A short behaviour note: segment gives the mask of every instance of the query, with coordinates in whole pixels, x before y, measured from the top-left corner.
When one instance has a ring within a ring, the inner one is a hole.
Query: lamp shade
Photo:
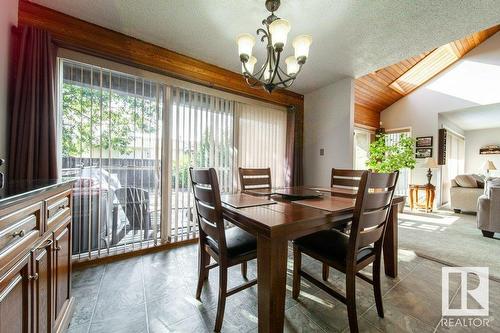
[[[245,64],[246,66],[247,71],[248,69],[249,74],[253,74],[254,68],[257,61],[257,60],[254,56],[250,56],[249,60],[245,63],[247,64],[242,63],[242,73],[245,73]]]
[[[269,31],[271,34],[272,42],[275,49],[282,49],[286,44],[288,34],[291,28],[289,22],[284,19],[275,19],[269,26]]]
[[[438,164],[437,164],[435,159],[433,158],[427,158],[424,160],[424,164],[423,167],[431,169],[434,168],[438,168]]]
[[[497,170],[494,164],[491,160],[488,160],[484,162],[482,168],[484,170]]]
[[[307,59],[309,52],[310,45],[312,44],[312,37],[309,35],[298,35],[294,40],[292,45],[293,45],[295,52],[295,58],[300,61],[305,61]]]
[[[299,65],[295,57],[294,56],[290,56],[286,58],[285,62],[287,66],[287,73],[288,75],[292,75],[297,74],[297,73],[299,69]]]
[[[238,51],[240,56],[244,56],[248,58],[252,55],[252,51],[253,47],[255,44],[255,37],[247,33],[243,33],[243,34],[238,35],[237,40],[238,47]]]

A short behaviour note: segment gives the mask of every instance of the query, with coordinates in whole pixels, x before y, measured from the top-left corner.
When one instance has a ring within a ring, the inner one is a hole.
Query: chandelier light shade
[[[312,37],[308,35],[299,35],[294,39],[293,44],[292,44],[295,51],[295,58],[299,60],[303,59],[305,63],[306,58],[307,59],[309,52],[310,45],[312,44]]]
[[[287,74],[290,75],[295,75],[298,71],[300,67],[300,66],[295,56],[289,56],[285,61],[285,62],[287,66]]]
[[[294,55],[287,57],[285,61],[286,67],[286,72],[280,64],[282,53],[287,43],[288,35],[291,29],[290,23],[285,19],[279,18],[273,14],[280,7],[280,0],[265,0],[266,7],[272,14],[262,21],[264,28],[259,28],[256,32],[261,42],[266,43],[266,59],[259,68],[255,70],[257,60],[252,54],[253,47],[255,46],[256,38],[250,34],[246,33],[240,34],[237,38],[238,50],[242,67],[242,72],[245,79],[251,87],[262,87],[270,93],[277,88],[286,88],[291,86],[300,72],[309,55],[309,50],[312,43],[312,37],[308,35],[300,35],[294,38],[292,45],[294,49]]]
[[[286,43],[288,34],[291,28],[289,22],[284,19],[275,19],[269,26],[269,31],[272,37],[273,45],[274,49],[282,51]]]
[[[244,33],[239,35],[237,39],[239,55],[247,60],[252,54],[252,50],[255,44],[255,37],[247,33]]]

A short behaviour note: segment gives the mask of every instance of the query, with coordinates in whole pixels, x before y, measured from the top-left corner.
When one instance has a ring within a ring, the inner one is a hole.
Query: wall
[[[8,135],[8,120],[7,116],[8,98],[9,70],[11,32],[11,28],[13,25],[17,25],[18,7],[18,0],[0,0],[0,159],[7,159]],[[0,167],[0,171],[5,172],[5,165]]]
[[[492,82],[484,79],[489,75],[495,76],[500,67],[500,33],[497,33],[468,53],[461,59],[444,71],[422,86],[381,112],[381,120],[385,129],[407,127],[411,127],[413,136],[434,136],[433,157],[437,157],[438,129],[440,128],[439,113],[476,106],[482,103],[497,103],[496,98],[500,99],[500,93],[483,96],[485,90],[493,91],[493,89],[497,90],[497,86],[493,85],[483,88],[478,88],[478,82]],[[425,175],[426,169],[420,167],[418,163],[412,174],[412,183],[426,183]],[[438,191],[436,199],[438,203],[441,202],[440,192],[441,172],[437,169],[431,182],[437,186]],[[483,101],[471,97],[472,91],[477,91],[477,97],[485,97]]]
[[[482,174],[484,171],[480,170],[483,164],[486,160],[491,160],[499,170],[490,172],[492,176],[500,176],[500,155],[479,155],[479,149],[484,146],[493,144],[500,145],[500,128],[493,128],[491,129],[485,129],[466,131],[465,134],[465,169],[466,173],[478,173]]]
[[[332,167],[341,168],[353,168],[354,98],[354,80],[349,77],[305,95],[304,136],[304,177],[305,184],[314,185],[329,186]],[[324,156],[320,156],[320,149],[324,149]]]

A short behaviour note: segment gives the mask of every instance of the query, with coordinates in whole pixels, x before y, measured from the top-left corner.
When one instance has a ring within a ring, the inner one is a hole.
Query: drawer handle
[[[24,230],[20,230],[20,231],[12,233],[12,237],[14,238],[18,236],[21,237],[23,237],[25,235],[25,231]]]
[[[54,250],[57,251],[59,251],[63,248],[60,246],[56,246]]]
[[[38,250],[46,249],[45,248],[50,246],[51,244],[52,246],[53,240],[49,239],[47,240],[46,240],[44,244],[40,245],[37,249]]]
[[[28,276],[28,280],[38,280],[39,276],[39,274],[37,273],[33,274],[35,275],[30,275]]]

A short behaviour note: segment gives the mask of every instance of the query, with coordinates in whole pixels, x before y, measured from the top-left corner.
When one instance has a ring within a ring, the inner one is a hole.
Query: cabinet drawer
[[[52,224],[61,220],[70,214],[71,191],[69,190],[45,200],[46,204],[47,228],[50,228]]]
[[[40,235],[41,215],[41,202],[40,202],[9,214],[0,217],[0,252],[9,247],[21,241],[25,237],[33,231],[37,231]]]
[[[11,263],[12,260],[22,253],[29,251],[34,242],[40,237],[42,209],[42,202],[37,203],[32,205],[18,210],[6,215],[0,216],[0,271]]]

